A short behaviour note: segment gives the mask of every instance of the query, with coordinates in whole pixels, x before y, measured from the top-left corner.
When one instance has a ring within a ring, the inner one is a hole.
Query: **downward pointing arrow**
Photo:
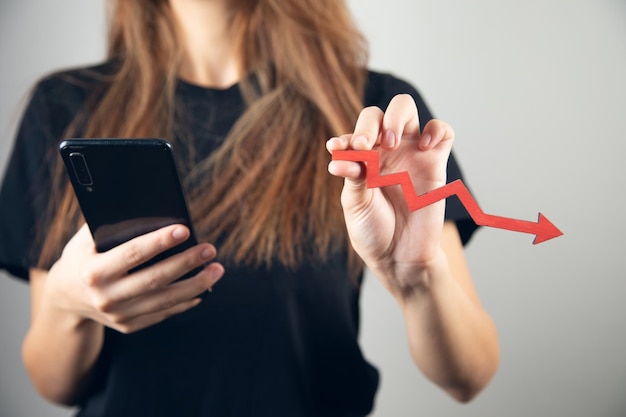
[[[534,222],[492,215],[484,213],[461,180],[456,180],[422,195],[417,194],[407,171],[380,176],[379,159],[379,151],[333,151],[332,160],[339,160],[361,162],[367,163],[366,181],[368,188],[376,188],[394,185],[401,185],[409,210],[414,211],[456,194],[474,221],[478,225],[503,229],[519,232],[535,234],[534,245],[562,235],[563,233],[541,213],[538,214],[538,221]]]

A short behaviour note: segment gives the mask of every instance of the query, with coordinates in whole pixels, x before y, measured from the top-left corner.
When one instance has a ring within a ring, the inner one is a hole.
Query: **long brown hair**
[[[325,138],[351,131],[362,104],[367,56],[365,41],[354,25],[343,0],[240,0],[233,3],[231,28],[243,56],[243,72],[254,75],[239,83],[247,108],[218,150],[192,169],[187,181],[195,185],[187,190],[194,225],[200,238],[209,241],[220,239],[220,256],[233,262],[256,265],[278,261],[289,267],[297,267],[308,255],[322,260],[334,251],[350,250],[339,202],[341,182],[326,171],[329,158],[324,146]],[[172,140],[177,72],[181,58],[167,0],[114,0],[112,6],[108,57],[119,61],[119,67],[106,83],[106,90],[89,102],[86,121],[76,120],[68,133],[83,123],[83,137],[164,137]],[[60,250],[80,222],[80,211],[70,188],[58,168],[55,174],[58,188],[63,181],[64,193],[50,205],[55,214],[41,253],[40,266],[48,266],[59,256]]]

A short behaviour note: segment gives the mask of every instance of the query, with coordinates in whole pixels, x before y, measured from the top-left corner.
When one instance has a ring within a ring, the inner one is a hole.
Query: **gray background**
[[[372,45],[372,67],[393,72],[417,85],[438,117],[451,123],[458,135],[454,146],[477,199],[485,212],[535,221],[539,210],[565,232],[565,236],[533,247],[531,236],[485,228],[476,235],[466,251],[482,301],[498,325],[501,344],[501,368],[486,391],[469,405],[458,405],[424,380],[409,360],[400,311],[377,281],[369,278],[364,286],[362,340],[366,356],[382,369],[382,386],[377,399],[376,416],[521,416],[622,417],[626,415],[626,309],[622,300],[626,294],[622,237],[626,231],[623,210],[624,173],[619,169],[626,146],[622,124],[626,111],[626,2],[622,0],[493,0],[459,1],[353,0],[349,2]],[[41,75],[59,67],[93,62],[103,57],[103,0],[0,0],[0,170],[4,165],[29,86]],[[28,325],[28,288],[24,284],[0,275],[0,416],[67,416],[71,411],[49,405],[34,393],[21,366],[20,343]]]

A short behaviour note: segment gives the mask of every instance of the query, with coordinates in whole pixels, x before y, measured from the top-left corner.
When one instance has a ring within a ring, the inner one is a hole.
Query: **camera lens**
[[[69,155],[70,159],[72,165],[77,179],[80,185],[87,186],[93,185],[93,181],[83,154],[78,152],[74,152]]]

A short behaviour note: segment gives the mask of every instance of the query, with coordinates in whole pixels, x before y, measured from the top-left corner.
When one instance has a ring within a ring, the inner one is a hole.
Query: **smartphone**
[[[191,235],[186,241],[160,254],[132,271],[148,266],[197,244],[171,144],[163,139],[68,139],[59,144],[59,151],[82,212],[90,230],[98,252],[104,252],[133,238],[172,224],[183,224],[189,228]],[[193,276],[203,268],[197,268],[181,278]]]

